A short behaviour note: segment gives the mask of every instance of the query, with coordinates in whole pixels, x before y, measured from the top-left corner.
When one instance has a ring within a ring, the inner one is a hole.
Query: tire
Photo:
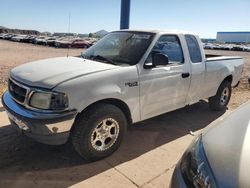
[[[226,108],[229,102],[231,95],[231,83],[228,81],[223,81],[219,87],[215,96],[209,98],[209,103],[210,109],[217,111],[227,110],[226,109]]]
[[[73,146],[78,153],[87,161],[94,161],[99,160],[108,156],[118,149],[126,133],[127,129],[127,120],[123,112],[117,107],[113,105],[101,103],[93,106],[88,110],[79,115],[76,120],[71,134],[71,139]]]

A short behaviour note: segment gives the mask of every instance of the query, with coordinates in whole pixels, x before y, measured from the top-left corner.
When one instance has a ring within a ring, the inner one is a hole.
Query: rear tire
[[[223,81],[219,87],[215,96],[209,98],[209,103],[210,109],[217,111],[220,111],[225,110],[228,104],[231,97],[231,83],[228,81]]]
[[[79,115],[77,118],[72,131],[71,138],[72,143],[75,149],[85,160],[90,161],[94,161],[99,160],[108,156],[118,149],[126,133],[127,129],[127,120],[123,112],[119,108],[115,106],[110,104],[105,104],[104,103],[95,105],[88,110]]]

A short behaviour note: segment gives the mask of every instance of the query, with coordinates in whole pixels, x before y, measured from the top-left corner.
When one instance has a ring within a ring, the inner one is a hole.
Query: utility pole
[[[120,23],[120,29],[129,29],[130,12],[130,0],[121,0],[121,8]]]

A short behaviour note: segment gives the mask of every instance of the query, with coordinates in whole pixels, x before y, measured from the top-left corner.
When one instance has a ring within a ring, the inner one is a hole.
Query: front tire
[[[109,104],[98,104],[95,105],[85,112],[84,112],[77,117],[71,136],[72,143],[75,149],[85,160],[90,161],[94,161],[99,160],[108,156],[118,149],[126,133],[127,129],[127,121],[125,116],[123,112],[117,107],[113,105]]]
[[[223,81],[219,87],[217,92],[215,96],[209,98],[209,103],[210,109],[217,111],[220,111],[225,110],[228,104],[231,97],[231,83],[228,81]]]

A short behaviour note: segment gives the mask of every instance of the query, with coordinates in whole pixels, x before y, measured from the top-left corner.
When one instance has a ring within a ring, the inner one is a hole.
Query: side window
[[[178,63],[182,63],[184,62],[184,58],[182,48],[178,37],[174,35],[163,35],[165,36],[161,36],[154,46],[150,55],[146,61],[147,62],[152,62],[152,54],[155,53],[161,53],[167,55],[169,59],[169,64]]]
[[[185,39],[188,47],[189,53],[192,63],[197,63],[202,61],[202,58],[200,48],[198,43],[196,39],[193,35],[185,35]]]

